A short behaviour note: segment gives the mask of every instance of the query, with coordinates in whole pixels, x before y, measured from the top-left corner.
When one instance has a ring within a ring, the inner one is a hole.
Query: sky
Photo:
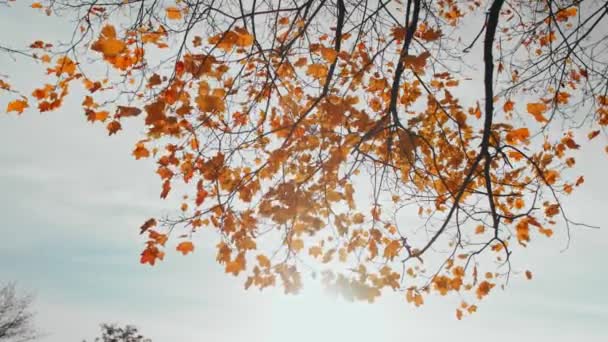
[[[216,263],[212,235],[197,235],[197,249],[188,257],[169,252],[165,261],[152,268],[138,263],[144,241],[137,229],[146,218],[174,209],[176,202],[159,200],[160,183],[151,160],[136,161],[131,155],[132,146],[143,130],[135,123],[118,136],[109,137],[102,126],[89,124],[76,100],[70,100],[60,111],[42,114],[28,111],[21,116],[0,114],[0,281],[16,281],[20,290],[34,294],[35,323],[41,333],[43,342],[60,342],[90,340],[98,334],[98,325],[104,321],[136,325],[144,335],[158,342],[173,341],[262,342],[351,341],[463,340],[470,341],[572,341],[603,342],[608,340],[608,304],[607,283],[608,231],[604,211],[608,207],[606,174],[608,157],[602,150],[605,143],[595,142],[577,156],[577,167],[585,173],[585,184],[565,201],[571,218],[602,227],[598,230],[574,228],[569,248],[564,251],[566,240],[563,225],[552,239],[536,239],[530,248],[513,255],[513,261],[520,270],[529,269],[535,274],[532,281],[515,276],[504,291],[498,289],[482,302],[477,313],[458,322],[453,312],[460,299],[430,296],[423,307],[415,308],[407,304],[402,293],[387,292],[375,303],[352,303],[329,296],[313,281],[307,281],[303,292],[296,296],[286,296],[279,290],[243,290],[242,280],[224,274],[222,266]],[[16,74],[15,85],[29,86],[38,80],[30,62],[0,56],[1,73]],[[32,29],[0,33],[0,41],[32,41],[38,33],[59,29],[46,26],[43,17],[29,23]],[[0,22],[22,26],[21,18],[0,10]],[[6,100],[0,95],[0,108],[6,107]]]

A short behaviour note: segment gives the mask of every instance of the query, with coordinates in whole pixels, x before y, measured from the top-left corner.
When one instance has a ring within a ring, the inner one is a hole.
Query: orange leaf
[[[520,129],[515,129],[508,131],[505,138],[506,138],[507,143],[512,144],[516,144],[519,142],[526,141],[529,137],[529,130],[526,128],[518,128]]]
[[[503,106],[503,110],[506,112],[509,112],[513,110],[514,108],[514,102],[509,99],[509,100],[506,101]]]
[[[266,268],[270,268],[271,264],[269,259],[264,255],[259,255],[256,257],[260,266]]]
[[[393,240],[385,247],[383,257],[389,260],[393,260],[398,254],[398,253],[402,246],[400,240]]]
[[[130,117],[139,115],[141,113],[141,109],[134,107],[122,106],[118,106],[117,112],[115,116],[116,118],[125,117]]]
[[[109,122],[106,127],[108,131],[108,134],[111,135],[115,134],[118,131],[122,129],[120,122],[114,120],[110,122]]]
[[[157,224],[156,220],[153,218],[149,218],[140,228],[140,234],[143,234],[145,231],[154,226]]]
[[[588,139],[591,140],[598,136],[600,133],[600,131],[598,130],[594,131],[593,131],[588,134]]]
[[[306,70],[307,75],[311,76],[317,79],[322,79],[326,77],[327,77],[328,72],[328,68],[324,65],[323,64],[313,63],[308,66],[307,71]]]
[[[92,122],[99,121],[103,122],[104,121],[108,118],[109,114],[107,111],[100,111],[98,112],[88,109],[85,111],[87,116],[87,120]]]
[[[528,113],[532,114],[537,121],[540,122],[545,122],[549,121],[543,116],[543,113],[547,111],[547,106],[543,103],[528,103],[527,105],[527,109]]]
[[[427,59],[430,57],[430,53],[426,51],[425,51],[421,53],[422,54],[416,56],[408,55],[403,59],[403,63],[404,63],[406,68],[410,68],[411,69],[416,73],[420,73],[424,72],[424,69],[426,66]]]
[[[174,20],[178,20],[182,18],[182,13],[180,9],[176,7],[173,6],[171,7],[166,8],[166,15],[168,19]]]
[[[39,9],[43,8],[42,4],[38,2],[33,2],[35,3],[32,3],[30,7],[35,9]]]
[[[164,252],[160,251],[157,247],[153,246],[148,246],[141,254],[141,255],[140,263],[144,264],[147,263],[151,265],[152,267],[155,263],[157,259],[162,260],[164,256]]]
[[[149,151],[146,149],[143,143],[138,143],[132,154],[134,155],[136,159],[145,158],[149,157],[150,155]]]
[[[482,299],[484,296],[488,295],[490,291],[495,285],[484,280],[479,285],[476,290],[476,292],[478,299]]]
[[[321,54],[322,56],[327,62],[332,63],[336,60],[337,57],[337,53],[334,49],[323,47],[321,49]]]
[[[123,41],[116,38],[116,32],[115,28],[111,25],[105,25],[102,30],[99,39],[92,44],[91,49],[98,52],[101,52],[106,58],[111,57],[115,57],[122,53],[126,49],[126,45]]]
[[[186,255],[194,250],[194,245],[189,241],[186,241],[179,243],[178,246],[177,245],[176,250],[181,252],[184,255]]]
[[[161,192],[160,197],[164,199],[165,198],[166,198],[171,189],[170,181],[169,180],[165,180],[163,183],[162,187],[162,191]]]
[[[15,100],[9,103],[8,103],[6,111],[9,112],[13,111],[18,113],[21,114],[25,109],[25,108],[29,107],[27,100],[23,99],[24,100]]]
[[[236,276],[237,275],[242,271],[245,270],[246,262],[245,257],[243,253],[239,253],[235,259],[234,261],[230,261],[226,263],[225,273],[231,273]]]

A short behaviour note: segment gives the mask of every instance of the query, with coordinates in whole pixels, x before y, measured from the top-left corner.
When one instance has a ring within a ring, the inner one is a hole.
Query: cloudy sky
[[[165,261],[153,268],[139,264],[139,256],[143,243],[137,228],[144,219],[174,208],[175,203],[158,199],[160,186],[152,161],[135,161],[129,153],[142,128],[128,126],[123,134],[108,138],[103,127],[89,124],[75,100],[56,112],[41,115],[30,110],[20,116],[0,114],[0,281],[17,281],[19,289],[35,293],[36,324],[44,335],[42,342],[78,341],[95,337],[100,322],[132,323],[155,341],[279,342],[330,341],[398,341],[426,339],[432,341],[451,339],[471,341],[569,341],[581,339],[588,342],[608,341],[608,271],[608,228],[606,224],[608,156],[603,152],[602,142],[596,142],[577,157],[577,166],[585,172],[585,185],[566,201],[572,218],[604,227],[600,230],[574,229],[569,250],[563,251],[566,241],[563,227],[553,239],[536,239],[529,250],[514,255],[513,260],[519,269],[533,269],[534,279],[529,282],[515,277],[505,291],[497,290],[482,303],[478,313],[461,321],[455,320],[454,309],[459,300],[433,297],[419,309],[407,305],[401,293],[387,293],[376,304],[350,303],[327,296],[313,283],[308,284],[300,296],[285,296],[279,291],[243,291],[242,281],[223,274],[223,268],[215,263],[212,240],[199,235],[196,253],[185,257],[170,252]],[[19,76],[12,82],[19,86],[32,86],[37,80],[31,63],[0,56],[0,72]],[[54,30],[42,17],[27,23],[28,30],[1,30],[0,41],[33,41],[40,33]],[[0,23],[24,27],[23,19],[1,9]],[[0,95],[0,107],[5,108],[7,100]]]

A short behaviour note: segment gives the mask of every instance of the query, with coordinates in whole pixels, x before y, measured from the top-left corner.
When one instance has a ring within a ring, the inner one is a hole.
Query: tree
[[[37,335],[33,327],[33,313],[29,310],[32,300],[32,296],[19,296],[16,292],[14,284],[10,283],[0,288],[0,341],[12,341],[16,342],[25,341],[29,341],[35,339]]]
[[[328,288],[350,299],[373,301],[385,289],[405,291],[407,301],[420,306],[428,293],[459,293],[467,300],[457,311],[457,317],[476,311],[475,303],[497,286],[506,284],[513,273],[531,275],[512,267],[512,253],[539,238],[553,236],[556,226],[563,235],[579,224],[568,216],[560,201],[585,181],[575,166],[574,152],[586,141],[597,137],[608,122],[607,36],[600,28],[607,24],[608,6],[604,1],[579,0],[379,1],[331,0],[271,1],[201,0],[165,1],[115,0],[100,2],[66,0],[32,2],[33,11],[76,21],[73,35],[60,42],[35,41],[26,48],[2,43],[5,52],[14,56],[27,56],[46,66],[47,81],[29,93],[11,88],[7,79],[2,84],[13,96],[6,111],[20,113],[30,106],[43,113],[60,108],[70,88],[75,88],[88,121],[105,124],[109,135],[119,134],[124,122],[140,120],[147,132],[131,151],[136,159],[155,158],[162,184],[160,196],[165,199],[177,184],[185,184],[180,212],[164,219],[150,218],[140,228],[148,239],[140,261],[152,265],[164,257],[169,238],[184,255],[193,252],[197,231],[210,228],[217,232],[217,261],[233,276],[245,274],[245,286],[263,288],[279,283],[287,294],[300,291],[302,274],[319,275]]]
[[[143,337],[135,326],[128,325],[121,327],[116,324],[109,324],[105,323],[100,325],[102,333],[101,337],[96,338],[94,342],[151,342],[151,340]]]

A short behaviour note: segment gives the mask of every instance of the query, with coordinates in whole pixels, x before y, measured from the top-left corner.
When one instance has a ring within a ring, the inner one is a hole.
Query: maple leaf
[[[518,142],[522,142],[527,140],[529,138],[530,134],[528,129],[526,128],[517,128],[519,129],[515,129],[508,131],[505,138],[506,138],[507,143],[512,144],[517,144]]]
[[[148,151],[143,143],[137,143],[135,148],[132,153],[135,157],[136,159],[145,158],[149,157],[150,155],[149,151]]]
[[[400,240],[392,240],[385,248],[383,257],[389,260],[392,260],[397,256],[400,249],[401,249],[402,245]]]
[[[109,122],[106,127],[109,135],[112,135],[116,133],[123,128],[122,127],[119,121],[114,120],[110,122]]]
[[[430,56],[430,52],[425,51],[420,54],[416,56],[410,55],[405,56],[403,60],[405,67],[410,69],[417,73],[423,73],[426,66],[427,60]]]
[[[186,255],[194,250],[194,245],[189,241],[186,241],[182,242],[177,245],[176,250],[180,252],[184,255]]]
[[[102,30],[99,39],[92,44],[91,49],[95,51],[100,52],[106,57],[115,57],[122,53],[122,52],[126,50],[126,45],[124,41],[117,39],[115,27],[111,25],[105,25]]]
[[[528,103],[527,106],[527,111],[534,116],[535,120],[542,123],[548,121],[543,115],[543,113],[547,111],[547,106],[543,103]]]
[[[23,99],[21,100],[15,100],[11,102],[8,103],[6,111],[9,112],[13,111],[18,113],[19,114],[23,113],[24,110],[29,107],[27,100]]]
[[[149,218],[140,228],[140,234],[142,234],[148,230],[150,228],[154,226],[156,226],[157,223],[155,219],[153,218]]]
[[[306,73],[310,76],[315,78],[319,80],[326,78],[328,73],[328,69],[325,65],[316,63],[313,63],[308,66]]]
[[[514,107],[514,102],[509,99],[510,100],[505,101],[504,106],[503,104],[503,109],[505,112],[509,112],[513,111]]]
[[[173,20],[178,20],[182,18],[182,12],[179,8],[172,6],[174,7],[167,7],[165,10],[167,18]]]
[[[308,252],[311,256],[316,258],[323,254],[322,248],[318,246],[312,246],[314,247],[310,247]]]
[[[171,184],[169,180],[166,180],[163,182],[162,189],[160,196],[162,199],[166,198],[169,193],[171,189]]]
[[[337,53],[334,49],[323,47],[320,49],[321,55],[327,62],[332,63],[336,60],[338,54]]]
[[[476,290],[476,294],[478,299],[482,299],[483,297],[488,295],[490,291],[490,290],[496,285],[484,280],[478,286]]]
[[[139,115],[141,113],[141,109],[135,107],[121,106],[117,106],[117,111],[115,115],[116,118],[127,117],[131,117]]]
[[[262,255],[258,255],[256,258],[260,266],[264,268],[270,268],[271,264],[269,259],[266,256]]]
[[[588,134],[588,139],[591,140],[598,136],[600,133],[600,131],[598,130],[594,131],[593,131]]]
[[[226,273],[230,273],[236,276],[237,275],[242,271],[245,270],[246,264],[244,253],[239,253],[235,259],[226,263],[225,271]]]
[[[147,263],[152,266],[154,266],[157,259],[162,260],[164,257],[164,252],[160,251],[157,247],[153,246],[148,246],[141,254],[140,263],[144,264]]]
[[[104,121],[108,118],[109,114],[107,111],[94,111],[89,109],[85,110],[85,111],[87,118],[87,120],[92,122],[99,121],[103,122]]]

